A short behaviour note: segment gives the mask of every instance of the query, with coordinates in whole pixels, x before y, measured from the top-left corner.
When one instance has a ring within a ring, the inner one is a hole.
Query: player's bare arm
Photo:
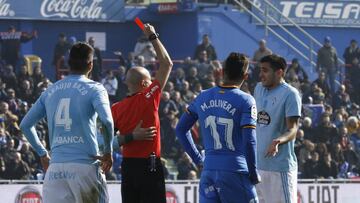
[[[287,129],[288,129],[284,134],[277,138],[273,140],[269,147],[267,151],[266,157],[270,157],[275,156],[278,152],[278,146],[282,144],[286,143],[295,139],[299,124],[299,117],[289,117],[287,118],[286,119]]]
[[[159,63],[159,68],[157,72],[156,73],[155,78],[160,84],[162,89],[164,87],[167,81],[169,76],[172,69],[173,64],[171,59],[167,51],[159,39],[159,38],[156,37],[155,39],[151,40],[152,44],[154,47]],[[145,24],[144,27],[144,33],[148,38],[152,36],[157,36],[156,32],[153,26],[149,24]]]

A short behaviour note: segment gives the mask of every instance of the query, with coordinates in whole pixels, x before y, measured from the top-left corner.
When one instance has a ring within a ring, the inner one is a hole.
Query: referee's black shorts
[[[156,171],[150,172],[150,158],[124,158],[122,162],[121,168],[122,178],[121,188],[122,202],[125,203],[166,203],[166,194],[164,176],[163,166],[159,158],[156,159]]]

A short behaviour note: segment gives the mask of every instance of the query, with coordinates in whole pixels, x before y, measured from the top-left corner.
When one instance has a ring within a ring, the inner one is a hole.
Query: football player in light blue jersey
[[[43,199],[45,203],[49,202],[54,203],[72,202],[81,203],[97,203],[108,202],[108,195],[105,180],[104,172],[108,171],[112,165],[112,147],[114,128],[108,96],[105,89],[102,85],[87,78],[93,67],[93,48],[85,43],[77,43],[71,48],[69,62],[71,74],[64,79],[57,82],[51,86],[44,92],[32,107],[22,121],[20,126],[26,137],[32,146],[41,158],[41,162],[46,172],[43,188]],[[47,118],[49,131],[50,153],[48,153],[38,138],[35,128],[35,124],[43,117]],[[96,120],[98,117],[103,125],[104,145],[104,153],[100,156],[96,134]]]
[[[287,65],[285,59],[276,55],[270,55],[262,58],[260,62],[260,75],[261,83],[257,84],[254,95],[258,111],[258,116],[256,132],[258,144],[257,149],[258,164],[259,172],[262,178],[262,182],[257,187],[260,203],[275,203],[279,202],[290,203],[295,203],[297,199],[297,161],[294,149],[294,144],[298,127],[298,122],[301,115],[301,99],[298,91],[284,81],[285,70]]]
[[[197,165],[203,168],[200,181],[200,203],[257,202],[257,197],[255,187],[259,180],[256,163],[256,138],[255,134],[256,118],[257,114],[255,101],[252,96],[240,90],[240,86],[247,77],[247,72],[249,61],[244,55],[237,53],[231,53],[226,60],[223,75],[224,79],[222,85],[203,91],[189,106],[186,113],[182,115],[176,129],[176,134],[186,151]],[[205,158],[201,155],[194,145],[190,130],[192,126],[197,120],[199,121],[205,149]]]

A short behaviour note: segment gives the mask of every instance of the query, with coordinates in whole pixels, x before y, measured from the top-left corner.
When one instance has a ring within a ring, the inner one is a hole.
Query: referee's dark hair
[[[228,80],[233,81],[238,81],[244,78],[244,77],[247,72],[249,61],[247,57],[243,54],[235,52],[231,52],[225,61],[224,74]]]
[[[74,44],[71,49],[70,51],[68,63],[72,72],[83,73],[87,72],[89,70],[89,66],[92,62],[94,50],[88,43],[83,42],[79,42],[75,44]]]
[[[281,69],[285,72],[287,67],[287,65],[286,60],[282,57],[278,55],[274,54],[270,55],[268,55],[264,57],[260,60],[260,63],[269,63],[271,68],[275,71]]]

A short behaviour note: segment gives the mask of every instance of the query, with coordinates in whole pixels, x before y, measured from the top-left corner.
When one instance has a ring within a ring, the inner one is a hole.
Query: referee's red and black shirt
[[[140,141],[134,140],[131,142],[123,145],[123,156],[126,158],[148,158],[151,152],[155,152],[157,157],[160,157],[161,146],[160,141],[160,121],[158,111],[160,101],[161,97],[161,88],[160,83],[155,79],[150,86],[142,91],[138,93],[128,97],[121,101],[114,104],[111,108],[115,127],[119,130],[121,135],[125,135],[131,133],[135,128],[138,123],[142,120],[143,122],[141,128],[147,128],[155,125],[157,133],[155,137],[152,141]]]

